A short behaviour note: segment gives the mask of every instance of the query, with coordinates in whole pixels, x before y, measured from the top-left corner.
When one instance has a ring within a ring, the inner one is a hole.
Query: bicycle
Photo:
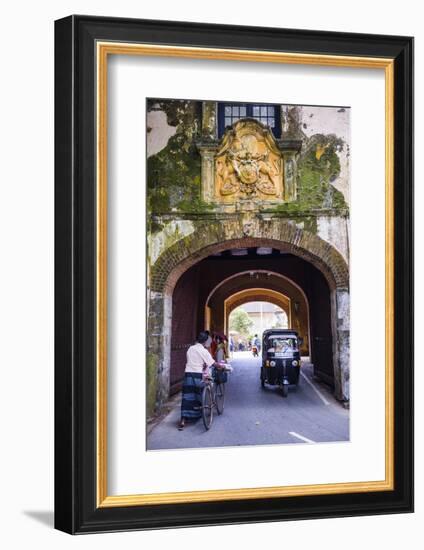
[[[219,416],[222,414],[224,409],[225,393],[225,382],[219,382],[219,375],[215,381],[211,375],[204,378],[204,387],[202,391],[202,419],[206,430],[210,429],[213,419],[214,411],[215,407]]]

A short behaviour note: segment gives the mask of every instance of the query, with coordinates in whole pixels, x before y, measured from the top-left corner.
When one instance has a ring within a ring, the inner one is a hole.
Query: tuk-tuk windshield
[[[286,338],[288,337],[283,337],[270,337],[267,342],[267,351],[271,353],[280,353],[280,352],[284,353],[293,351],[297,350],[297,339],[292,337]]]

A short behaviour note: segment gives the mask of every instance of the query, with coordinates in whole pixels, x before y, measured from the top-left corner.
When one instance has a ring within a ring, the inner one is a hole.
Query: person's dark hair
[[[209,336],[208,331],[201,331],[197,337],[197,342],[202,344],[206,342],[207,341]]]

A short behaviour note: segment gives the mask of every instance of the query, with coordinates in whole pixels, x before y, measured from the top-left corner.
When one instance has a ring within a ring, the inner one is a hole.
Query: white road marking
[[[303,441],[307,443],[312,444],[316,442],[314,441],[294,432],[290,431],[292,432],[289,432],[290,435]]]
[[[329,405],[330,403],[318,389],[309,379],[303,372],[300,372],[301,375],[312,388],[315,392],[318,395],[325,405]]]

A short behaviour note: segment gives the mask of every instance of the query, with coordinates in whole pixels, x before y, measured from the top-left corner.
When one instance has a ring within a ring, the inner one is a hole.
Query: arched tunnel
[[[172,295],[172,320],[170,366],[170,393],[176,393],[180,389],[185,367],[187,347],[193,343],[198,332],[206,328],[212,331],[228,332],[228,316],[232,309],[247,299],[251,301],[259,300],[277,303],[280,295],[280,305],[289,313],[290,327],[298,331],[303,340],[301,354],[310,356],[314,367],[314,373],[330,385],[334,385],[333,345],[330,289],[326,278],[320,270],[307,260],[293,253],[259,246],[246,248],[231,248],[217,252],[191,265],[177,280]]]

